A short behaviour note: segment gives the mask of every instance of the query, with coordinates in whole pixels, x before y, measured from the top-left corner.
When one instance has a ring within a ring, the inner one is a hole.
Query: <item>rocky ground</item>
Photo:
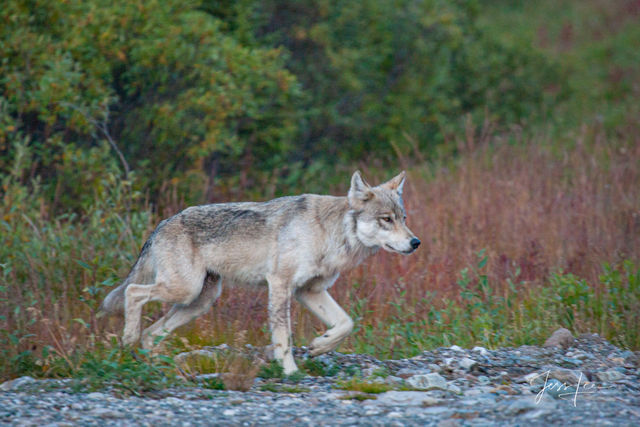
[[[155,425],[425,425],[444,426],[517,425],[587,425],[640,426],[640,353],[621,350],[594,335],[584,335],[576,339],[559,336],[558,346],[508,348],[489,350],[483,348],[463,349],[456,346],[427,351],[411,359],[380,361],[366,355],[333,353],[315,358],[318,367],[329,376],[307,377],[296,380],[257,379],[248,392],[222,391],[196,387],[172,388],[150,396],[121,398],[109,392],[75,393],[71,391],[70,380],[35,380],[26,376],[0,385],[0,425]],[[304,357],[304,348],[297,353],[298,360]]]

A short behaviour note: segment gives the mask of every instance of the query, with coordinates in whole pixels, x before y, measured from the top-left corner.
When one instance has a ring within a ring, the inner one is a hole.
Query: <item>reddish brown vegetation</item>
[[[436,292],[435,304],[441,303],[445,298],[457,299],[459,290],[456,284],[462,269],[477,265],[477,252],[485,248],[488,261],[484,270],[496,291],[503,291],[509,278],[530,287],[544,284],[550,272],[561,269],[587,279],[588,283],[596,284],[604,262],[617,262],[627,258],[638,260],[640,252],[640,144],[609,144],[601,131],[584,127],[566,147],[552,147],[542,141],[509,143],[505,141],[465,148],[459,159],[437,168],[422,165],[411,168],[405,195],[410,227],[423,240],[423,246],[414,254],[406,257],[382,252],[339,280],[330,292],[346,307],[350,307],[356,299],[366,298],[368,312],[360,324],[375,324],[388,316],[392,310],[389,301],[395,301],[405,291],[404,298],[412,303],[406,309],[418,316],[429,307],[419,301],[430,292]],[[232,293],[226,291],[213,310],[199,325],[199,332],[220,337],[242,328],[258,333],[266,320],[266,295],[262,293]],[[320,325],[310,320],[308,312],[297,316],[297,332],[308,340]]]

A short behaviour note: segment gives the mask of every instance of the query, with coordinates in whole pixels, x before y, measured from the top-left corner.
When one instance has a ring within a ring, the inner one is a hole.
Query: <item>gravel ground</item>
[[[595,335],[582,335],[566,348],[528,346],[487,350],[483,348],[463,349],[456,346],[428,351],[410,359],[380,361],[367,355],[332,353],[315,358],[325,369],[339,372],[333,377],[306,377],[298,381],[257,379],[249,392],[219,391],[196,387],[172,388],[150,396],[121,398],[108,392],[76,393],[71,391],[70,380],[39,380],[23,377],[0,385],[0,425],[88,425],[114,426],[135,425],[299,425],[423,425],[446,426],[519,425],[587,425],[640,426],[640,353],[621,350]],[[357,371],[360,381],[389,384],[391,390],[377,394],[366,394],[340,389],[340,383]],[[282,392],[264,391],[266,383]],[[298,357],[304,357],[305,349],[298,349]]]

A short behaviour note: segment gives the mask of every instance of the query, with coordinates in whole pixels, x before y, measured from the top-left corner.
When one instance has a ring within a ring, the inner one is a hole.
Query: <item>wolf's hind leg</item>
[[[138,284],[129,284],[125,292],[125,325],[123,335],[123,345],[133,345],[139,340],[140,335],[142,308],[147,302],[154,301],[188,305],[198,297],[202,290],[205,273],[187,272],[172,271],[170,275],[160,271],[157,275],[155,283],[146,285]]]
[[[314,356],[325,353],[334,349],[349,335],[352,330],[354,325],[352,320],[330,295],[326,290],[317,291],[301,289],[296,295],[297,299],[329,328],[323,335],[316,338],[311,342],[309,349],[312,356]]]
[[[150,300],[150,290],[155,285],[147,285],[131,284],[127,286],[125,293],[125,323],[123,335],[123,344],[128,345],[133,345],[139,340],[141,318],[143,305]]]
[[[164,338],[177,328],[206,313],[220,296],[222,288],[222,280],[218,275],[208,274],[205,278],[203,288],[200,294],[194,301],[187,305],[176,304],[171,308],[167,314],[143,331],[142,336],[142,346],[146,349],[151,349],[159,340]]]

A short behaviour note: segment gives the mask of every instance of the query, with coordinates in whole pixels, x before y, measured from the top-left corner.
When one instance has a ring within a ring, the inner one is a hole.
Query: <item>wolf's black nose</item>
[[[410,242],[410,244],[414,250],[415,249],[418,248],[418,247],[420,244],[421,243],[419,239],[415,238],[412,238]]]

